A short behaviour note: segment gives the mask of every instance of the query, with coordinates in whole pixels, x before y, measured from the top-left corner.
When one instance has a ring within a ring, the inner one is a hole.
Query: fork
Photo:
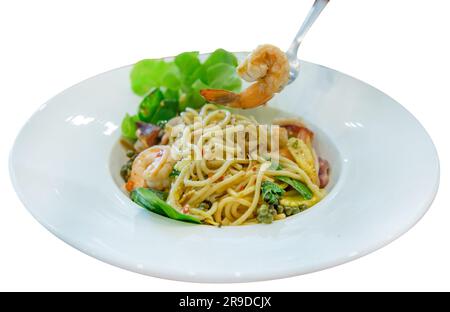
[[[318,17],[327,4],[328,4],[329,0],[315,0],[315,1],[303,23],[286,53],[289,61],[290,69],[290,78],[288,84],[292,83],[297,77],[299,73],[300,65],[300,61],[297,56],[299,47],[302,41],[306,34]]]

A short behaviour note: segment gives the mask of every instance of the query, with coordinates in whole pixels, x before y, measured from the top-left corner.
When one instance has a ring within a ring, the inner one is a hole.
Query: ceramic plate
[[[120,188],[119,168],[125,158],[117,143],[120,136],[120,122],[125,113],[135,111],[140,99],[131,92],[129,80],[130,67],[124,67],[93,77],[66,90],[43,105],[24,126],[17,138],[10,156],[10,173],[16,190],[25,206],[38,221],[58,237],[87,254],[117,266],[148,275],[178,280],[204,282],[238,282],[273,279],[302,274],[334,266],[363,256],[389,243],[412,227],[428,209],[437,191],[439,178],[439,161],[433,143],[419,122],[398,103],[378,90],[358,80],[323,66],[303,62],[299,78],[271,101],[270,108],[261,108],[251,112],[261,121],[269,121],[277,115],[300,116],[315,131],[318,153],[329,160],[332,168],[327,197],[309,210],[273,224],[222,228],[178,222],[146,211],[130,201]]]

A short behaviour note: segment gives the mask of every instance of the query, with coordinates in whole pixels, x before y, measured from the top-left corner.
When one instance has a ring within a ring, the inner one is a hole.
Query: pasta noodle
[[[318,158],[315,150],[305,144],[297,144],[294,140],[300,140],[290,133],[289,147],[279,146],[289,152],[279,155],[278,150],[274,150],[282,140],[274,136],[282,132],[276,128],[274,132],[270,126],[260,127],[254,118],[232,113],[225,109],[218,109],[215,105],[206,104],[198,111],[188,108],[178,117],[178,124],[168,122],[164,131],[170,136],[168,141],[174,161],[174,169],[178,173],[172,178],[168,192],[167,203],[178,210],[196,217],[204,223],[217,226],[232,225],[243,225],[259,223],[268,223],[274,220],[280,220],[307,208],[304,203],[312,205],[324,197],[325,192],[318,182]],[[303,202],[300,206],[283,206],[279,203],[283,200],[287,203]],[[264,146],[270,147],[271,151],[261,152]],[[296,145],[309,150],[295,150]],[[307,201],[305,196],[311,196]],[[283,181],[278,180],[281,175]],[[290,157],[293,153],[296,157]]]

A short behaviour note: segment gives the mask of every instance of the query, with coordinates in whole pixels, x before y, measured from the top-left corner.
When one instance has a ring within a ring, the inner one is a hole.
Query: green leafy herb
[[[132,69],[130,76],[132,90],[138,95],[145,96],[139,106],[137,116],[126,115],[122,124],[122,133],[124,137],[135,140],[136,120],[155,124],[163,120],[167,121],[188,107],[197,109],[206,103],[200,94],[200,90],[208,88],[224,89],[236,92],[241,89],[241,80],[236,73],[237,59],[235,55],[223,49],[217,49],[202,63],[199,58],[199,53],[195,51],[182,53],[176,56],[172,62],[159,59],[147,59],[137,62]]]
[[[197,79],[192,85],[191,87],[184,95],[180,100],[180,111],[184,111],[186,107],[190,107],[195,109],[199,108],[205,104],[205,100],[204,99],[200,94],[200,90],[203,89],[209,88],[209,86],[199,79]]]
[[[155,190],[148,189],[144,188],[137,188],[131,192],[130,196],[133,201],[144,208],[148,210],[156,213],[170,218],[176,220],[194,223],[200,224],[201,223],[199,219],[193,216],[181,213],[176,209],[170,205],[165,202]]]
[[[301,182],[297,180],[295,180],[289,177],[283,176],[277,176],[276,178],[281,181],[288,184],[294,188],[303,198],[308,200],[312,199],[313,195],[312,191],[304,184]]]
[[[164,76],[161,82],[161,86],[165,87],[169,89],[176,90],[180,88],[181,87],[181,83],[179,73],[175,68],[176,67],[172,67],[171,71],[167,72]]]
[[[198,57],[199,53],[197,52],[184,52],[175,57],[174,61],[179,70],[180,71],[184,88],[189,88],[192,84],[198,77],[200,72],[201,63]]]
[[[173,62],[166,62],[162,60],[145,59],[135,64],[130,74],[132,88],[135,93],[142,96],[146,94],[151,88],[164,86],[167,87],[178,88],[180,84],[179,77],[179,73],[178,69]]]
[[[173,169],[172,171],[169,175],[169,177],[176,177],[180,175],[178,174],[182,173],[178,170],[174,168]]]
[[[137,127],[136,122],[139,121],[139,117],[136,115],[131,116],[127,113],[122,121],[121,127],[122,135],[128,139],[134,140],[137,139],[136,134]]]
[[[272,182],[268,181],[264,181],[261,185],[261,189],[263,198],[265,202],[272,205],[277,204],[278,204],[280,198],[285,192],[280,186]]]
[[[238,61],[235,55],[223,49],[217,49],[207,58],[202,67],[203,67],[202,74],[205,75],[208,69],[212,66],[216,64],[223,63],[231,65],[235,67],[237,67],[238,63]],[[205,81],[205,76],[201,78]]]
[[[207,81],[210,88],[219,89],[223,89],[231,91],[236,91],[240,90],[241,86],[241,80],[237,74],[236,75],[236,70],[234,66],[229,64],[223,63],[219,63],[209,67],[206,72]]]

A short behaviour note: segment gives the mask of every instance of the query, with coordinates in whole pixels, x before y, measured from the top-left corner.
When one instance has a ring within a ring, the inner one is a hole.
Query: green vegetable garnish
[[[165,62],[164,60],[150,59],[145,59],[135,64],[130,74],[132,88],[135,93],[142,96],[146,94],[151,88],[157,88],[162,86],[166,87],[173,86],[178,87],[180,83],[178,77],[179,73],[177,68],[173,62]]]
[[[200,71],[200,79],[206,83],[207,81],[208,83],[207,73],[209,68],[217,64],[222,64],[220,63],[231,65],[234,67],[237,67],[238,63],[237,59],[235,55],[223,49],[217,49],[212,53],[204,63]]]
[[[288,184],[294,188],[303,198],[308,200],[312,199],[313,195],[312,191],[304,184],[301,182],[297,180],[295,180],[289,177],[283,176],[277,176],[276,179]]]
[[[233,91],[238,91],[241,87],[241,79],[236,75],[236,71],[235,66],[223,63],[219,63],[209,67],[207,71],[206,70],[206,75],[209,87],[215,89],[223,89]]]
[[[174,168],[173,169],[169,175],[169,177],[175,177],[179,176],[181,172],[178,170]]]
[[[139,121],[139,117],[136,115],[131,116],[127,113],[122,122],[121,127],[122,134],[125,138],[133,140],[137,139],[136,134],[137,127],[136,122]]]
[[[164,99],[169,100],[174,100],[178,101],[179,99],[179,90],[167,89],[164,92]]]
[[[144,97],[139,106],[138,113],[139,118],[141,121],[148,122],[146,123],[151,122],[153,116],[160,106],[160,105],[164,98],[164,96],[162,92],[159,88],[155,88],[151,93]]]
[[[195,108],[195,109],[199,108],[206,103],[205,102],[204,98],[200,95],[200,90],[209,88],[209,86],[199,79],[197,79],[192,85],[191,87],[186,90],[186,91],[180,99],[180,111],[184,110],[187,107]]]
[[[195,51],[196,52],[186,52],[182,53],[175,57],[174,61],[180,72],[182,80],[183,86],[185,88],[189,88],[192,84],[199,76],[200,69],[201,65],[200,61],[198,57],[199,53]]]
[[[222,89],[237,92],[241,89],[241,80],[236,73],[237,59],[235,55],[222,49],[217,49],[201,64],[198,52],[185,52],[176,56],[173,61],[166,61],[159,59],[145,59],[135,64],[130,75],[132,89],[138,95],[142,96],[146,95],[140,103],[137,116],[125,116],[122,126],[122,133],[124,137],[135,140],[136,121],[140,121],[155,124],[163,120],[167,121],[175,116],[187,107],[198,109],[205,104],[205,99],[198,93],[202,89]]]
[[[165,201],[167,200],[168,194],[167,192],[159,191],[160,190],[151,189],[152,192],[161,199]]]
[[[159,103],[157,110],[154,113],[150,122],[153,124],[157,124],[160,121],[164,120],[166,121],[171,119],[177,115],[178,109],[178,101],[174,100],[164,100]]]
[[[176,220],[194,223],[200,224],[201,223],[199,219],[190,215],[184,214],[179,211],[168,204],[160,197],[161,195],[154,190],[143,188],[137,188],[131,192],[130,196],[133,201],[144,208],[148,210],[156,213],[170,218]]]
[[[261,185],[261,189],[263,198],[265,202],[272,205],[277,204],[278,204],[279,200],[279,199],[285,192],[281,187],[274,183],[269,181],[264,181]]]

